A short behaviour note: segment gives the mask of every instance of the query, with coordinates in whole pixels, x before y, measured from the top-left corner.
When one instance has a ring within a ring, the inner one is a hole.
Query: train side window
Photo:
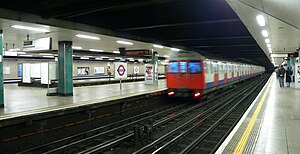
[[[180,73],[186,73],[187,71],[187,62],[179,62],[179,69]]]
[[[201,63],[199,62],[189,62],[189,72],[192,73],[201,73],[202,71]]]
[[[178,73],[178,62],[169,62],[169,73]]]

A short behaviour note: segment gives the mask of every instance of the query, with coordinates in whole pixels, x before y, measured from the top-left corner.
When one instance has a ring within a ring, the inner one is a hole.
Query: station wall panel
[[[113,75],[114,71],[114,67],[113,62],[92,61],[83,61],[73,60],[73,76],[78,76],[77,68],[80,67],[89,67],[89,76],[93,76],[94,74],[94,67],[104,67],[105,74],[103,75],[107,75],[107,66],[110,66],[110,69],[112,74],[110,75]],[[17,79],[22,77],[18,77],[18,64],[27,63],[32,63],[30,64],[39,63],[52,61],[54,60],[46,60],[48,59],[42,60],[41,60],[21,59],[4,59],[4,67],[9,67],[10,69],[10,74],[4,74],[4,79]],[[139,74],[144,74],[144,64],[140,63],[128,63],[127,67],[128,71],[128,74],[133,74],[133,68],[136,66],[140,67],[139,68]],[[165,66],[161,65],[159,65],[158,71],[160,74],[164,74],[166,69]]]

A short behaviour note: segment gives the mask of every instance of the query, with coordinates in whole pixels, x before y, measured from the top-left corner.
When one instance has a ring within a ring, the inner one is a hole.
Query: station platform
[[[47,89],[43,88],[31,87],[21,87],[16,84],[10,84],[4,85],[5,99],[5,107],[0,109],[0,120],[6,120],[12,118],[34,114],[38,114],[56,110],[64,110],[68,108],[80,107],[80,106],[93,104],[94,103],[98,103],[112,101],[117,99],[121,99],[154,92],[161,91],[166,89],[166,83],[165,79],[161,79],[163,80],[159,80],[158,86],[152,85],[145,85],[143,81],[138,82],[122,83],[122,90],[119,83],[113,84],[102,85],[83,87],[74,87],[73,92],[73,96],[66,97],[60,96],[46,96]]]
[[[242,153],[269,154],[300,154],[300,104],[299,100],[300,94],[300,90],[293,88],[293,84],[289,87],[280,88],[278,79],[276,79],[276,75],[274,73],[269,80],[238,123],[216,152],[218,154],[222,153],[226,154],[233,153],[238,154]]]

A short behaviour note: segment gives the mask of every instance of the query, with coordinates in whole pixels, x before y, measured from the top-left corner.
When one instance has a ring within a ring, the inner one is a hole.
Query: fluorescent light
[[[32,55],[21,55],[19,56],[28,57],[32,57]]]
[[[262,30],[262,34],[264,37],[268,37],[269,35],[268,31],[266,30]]]
[[[116,59],[109,58],[108,60],[113,61]]]
[[[96,40],[100,40],[100,38],[98,37],[86,35],[78,34],[74,36],[76,36],[76,37],[88,39]]]
[[[7,51],[20,51],[20,49],[18,48],[14,49],[10,49]]]
[[[272,50],[269,50],[269,53],[272,53]]]
[[[115,57],[115,59],[123,59],[120,57]]]
[[[117,54],[121,52],[119,51],[113,51],[113,53],[117,53]]]
[[[26,54],[26,52],[17,52],[17,54]]]
[[[257,21],[260,26],[265,26],[265,20],[263,15],[257,15],[256,17]]]
[[[161,45],[153,44],[153,47],[158,48],[165,48]]]
[[[96,57],[98,58],[94,58],[97,60],[102,60],[102,58]]]
[[[127,59],[131,60],[129,59],[135,59],[133,58],[127,58]]]
[[[143,62],[143,59],[138,59],[139,62]]]
[[[41,57],[50,58],[54,58],[54,56],[43,56]]]
[[[89,59],[89,57],[80,57],[80,59]]]
[[[271,46],[270,48],[269,46],[268,50],[272,50]]]
[[[89,49],[89,51],[96,52],[103,52],[103,50],[95,49]]]
[[[270,48],[271,48],[271,44],[267,44],[267,47]]]
[[[104,58],[108,59],[110,57],[101,56],[102,59],[106,59]]]
[[[51,55],[50,56],[54,54],[48,53],[39,53],[39,55],[43,55],[47,56]]]
[[[265,41],[266,43],[270,43],[270,39],[266,38],[268,39],[265,39]]]
[[[165,58],[169,58],[171,56],[165,55],[164,56]]]
[[[175,51],[180,51],[180,49],[176,48],[170,48],[170,50]]]
[[[92,56],[83,56],[86,57],[94,57]]]
[[[40,28],[32,27],[25,26],[19,25],[12,25],[11,27],[18,29],[28,30],[42,32],[51,32],[49,30]]]
[[[77,49],[78,50],[82,49],[82,47],[76,46],[72,46],[72,49]]]
[[[132,44],[134,43],[125,41],[119,40],[117,41],[116,42],[116,43],[128,45],[134,45]]]

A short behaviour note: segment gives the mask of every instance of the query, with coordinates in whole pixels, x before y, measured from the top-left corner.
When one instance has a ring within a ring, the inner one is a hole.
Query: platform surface
[[[243,117],[220,147],[216,153],[240,153],[271,154],[299,154],[300,152],[300,90],[292,87],[288,87],[280,88],[278,78],[277,80],[275,74],[273,74],[266,85],[257,98],[252,104]],[[261,106],[260,112],[258,112],[260,104]]]
[[[144,81],[136,82],[122,83],[122,90],[120,90],[120,84],[110,84],[93,86],[79,87],[74,87],[73,92],[73,96],[64,97],[62,96],[46,96],[47,90],[46,88],[26,87],[18,87],[17,84],[10,84],[4,85],[5,99],[5,107],[0,109],[0,120],[5,118],[34,113],[39,112],[44,112],[48,110],[54,109],[58,109],[72,106],[76,105],[87,104],[101,101],[106,100],[110,100],[129,97],[132,96],[166,89],[166,82],[163,78],[163,80],[159,80],[158,86],[152,85],[145,85]]]

